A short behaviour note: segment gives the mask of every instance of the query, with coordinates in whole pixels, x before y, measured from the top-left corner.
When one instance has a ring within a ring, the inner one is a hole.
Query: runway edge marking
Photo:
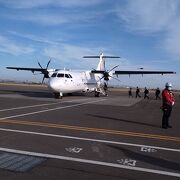
[[[103,143],[111,144],[122,145],[128,146],[143,147],[154,148],[160,150],[170,151],[175,152],[180,152],[180,149],[167,148],[155,146],[152,146],[141,144],[126,143],[122,142],[112,141],[97,139],[87,138],[78,137],[74,136],[69,136],[53,134],[46,133],[42,133],[30,131],[26,131],[10,129],[0,128],[0,131],[14,132],[26,134],[37,135],[42,136],[46,136],[60,138],[72,139],[76,140],[89,141]]]
[[[13,153],[21,154],[25,155],[29,155],[39,157],[49,158],[61,160],[64,160],[77,162],[90,164],[104,166],[118,168],[137,171],[144,172],[146,172],[151,173],[164,175],[176,177],[180,177],[180,173],[169,172],[165,171],[150,169],[137,167],[133,167],[124,165],[117,164],[115,163],[111,163],[100,161],[91,160],[85,159],[75,158],[66,156],[62,156],[50,154],[41,153],[26,151],[19,150],[13,149],[4,148],[0,148],[0,151],[3,151]]]

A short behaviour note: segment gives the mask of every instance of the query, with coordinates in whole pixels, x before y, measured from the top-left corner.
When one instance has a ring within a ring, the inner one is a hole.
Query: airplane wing
[[[5,67],[8,69],[13,69],[19,71],[20,70],[31,71],[32,73],[37,72],[42,72],[42,73],[46,71],[46,69],[40,68],[29,68],[15,67]]]
[[[33,73],[36,72],[42,72],[40,73],[44,75],[42,82],[43,83],[45,78],[49,78],[49,73],[48,69],[42,68],[29,68],[15,67],[6,67],[7,69],[11,69],[19,71],[19,70],[30,71]]]
[[[39,62],[38,63],[38,64],[40,68],[30,68],[16,67],[5,67],[8,69],[14,69],[18,71],[20,70],[31,71],[32,73],[37,72],[41,72],[44,76],[42,82],[43,83],[45,78],[49,78],[49,74],[48,67],[51,61],[51,59],[50,59],[47,64],[46,67],[47,68],[43,68]]]
[[[140,75],[147,74],[162,74],[160,75],[167,74],[176,74],[176,72],[170,71],[128,71],[130,70],[126,71],[128,70],[115,71],[111,72],[113,71],[112,70],[108,71],[94,70],[92,70],[91,73],[96,74],[101,74],[104,76],[100,78],[100,80],[103,79],[107,81],[108,81],[110,77],[115,79],[115,78],[111,76],[114,75],[118,75],[116,76],[121,75],[135,75],[142,74]],[[112,75],[111,75],[110,73],[112,72]],[[113,68],[114,69],[116,66]]]
[[[114,71],[113,74],[116,75],[135,75],[139,74],[143,75],[144,74],[163,74],[161,75],[166,74],[176,74],[176,72],[170,71],[132,71],[126,70],[123,70],[119,71]],[[101,74],[110,73],[107,71],[93,70],[92,69],[91,73],[97,74]]]
[[[176,72],[170,71],[130,71],[122,70],[120,71],[116,71],[112,74],[119,75],[133,75],[142,74],[140,75],[147,74],[162,74],[160,75],[167,74],[176,74]]]

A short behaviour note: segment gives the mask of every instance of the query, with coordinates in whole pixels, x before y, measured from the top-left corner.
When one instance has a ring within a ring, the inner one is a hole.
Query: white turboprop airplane
[[[7,69],[14,69],[19,71],[20,70],[31,71],[32,73],[36,72],[40,72],[44,75],[43,79],[43,83],[45,78],[49,78],[48,83],[48,87],[50,91],[54,94],[55,98],[63,97],[63,94],[67,93],[80,92],[94,92],[96,97],[98,97],[100,93],[104,95],[108,95],[106,93],[106,87],[107,83],[111,78],[115,78],[117,81],[118,79],[112,76],[115,75],[119,75],[146,74],[173,74],[176,72],[170,71],[126,71],[122,70],[116,71],[113,70],[119,66],[114,66],[111,70],[107,71],[105,68],[105,58],[119,58],[121,57],[109,56],[104,56],[103,53],[99,56],[84,56],[84,58],[99,58],[99,62],[97,68],[93,70],[84,71],[79,72],[67,70],[52,69],[48,69],[49,64],[51,60],[50,60],[47,65],[44,69],[38,61],[40,68],[33,68],[11,67],[7,67]]]

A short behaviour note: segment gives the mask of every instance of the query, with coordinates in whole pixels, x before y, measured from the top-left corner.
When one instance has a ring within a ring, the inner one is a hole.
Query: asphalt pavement
[[[0,178],[8,180],[25,179],[29,180],[44,179],[59,179],[63,180],[76,179],[80,180],[101,179],[105,180],[124,179],[130,180],[149,179],[168,179],[180,179],[180,115],[179,111],[180,107],[180,101],[179,94],[176,92],[176,101],[170,121],[173,128],[161,129],[161,120],[162,116],[161,105],[161,100],[155,100],[154,92],[151,92],[150,99],[136,98],[128,98],[128,89],[111,89],[108,96],[94,97],[91,93],[84,95],[77,93],[70,96],[66,96],[62,99],[54,99],[45,86],[25,85],[0,84]]]

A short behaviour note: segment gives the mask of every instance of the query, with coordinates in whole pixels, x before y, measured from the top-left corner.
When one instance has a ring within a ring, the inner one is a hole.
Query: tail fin
[[[105,71],[105,60],[102,52],[101,55],[99,57],[99,62],[97,67],[96,70]]]
[[[103,71],[105,71],[105,58],[121,58],[117,56],[104,56],[102,52],[100,56],[85,56],[82,58],[99,58],[99,62],[97,67],[96,70]]]

